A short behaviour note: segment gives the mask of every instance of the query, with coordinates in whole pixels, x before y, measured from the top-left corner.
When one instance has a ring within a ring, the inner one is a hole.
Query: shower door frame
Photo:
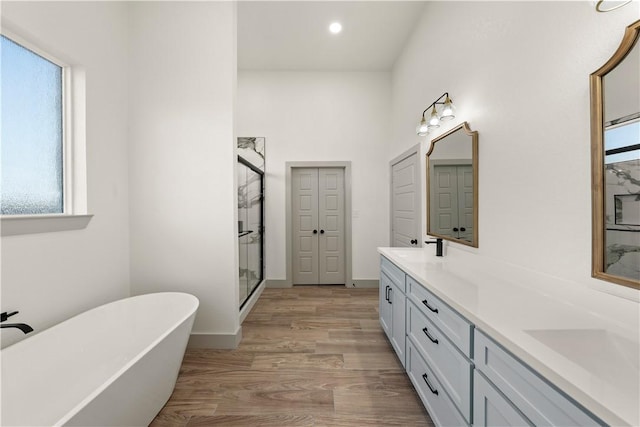
[[[251,298],[253,294],[265,280],[265,269],[266,265],[265,256],[265,228],[264,224],[265,220],[265,206],[264,202],[265,186],[265,173],[263,171],[241,156],[237,154],[237,161],[259,175],[260,179],[260,194],[261,198],[260,209],[260,224],[259,231],[261,244],[260,245],[260,275],[257,284],[248,292],[246,297],[238,307],[241,311],[245,305]]]

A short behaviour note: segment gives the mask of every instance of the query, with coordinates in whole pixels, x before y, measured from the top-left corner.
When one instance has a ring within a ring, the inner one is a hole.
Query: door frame
[[[293,287],[292,238],[293,236],[292,223],[293,216],[292,211],[292,168],[342,168],[344,171],[344,181],[345,209],[344,213],[345,229],[345,288],[352,282],[352,209],[351,186],[351,161],[298,161],[296,162],[285,162],[286,207],[285,210],[286,214],[285,218],[286,224],[286,271],[285,286],[289,287]]]
[[[423,185],[421,177],[424,167],[422,162],[421,149],[421,144],[418,143],[392,159],[389,163],[389,197],[389,246],[393,246],[393,201],[394,197],[393,190],[393,166],[406,159],[415,153],[416,157],[416,164],[415,181],[418,204],[416,208],[418,215],[416,219],[416,225],[418,233],[418,244],[416,247],[423,247],[423,233],[424,227],[422,214],[424,205]]]

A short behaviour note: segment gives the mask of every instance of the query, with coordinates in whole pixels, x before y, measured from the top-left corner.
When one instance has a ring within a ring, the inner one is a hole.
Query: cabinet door
[[[390,340],[392,336],[391,323],[392,325],[392,306],[388,300],[392,283],[388,276],[383,272],[381,270],[380,277],[379,302],[379,312],[380,324]]]
[[[391,284],[391,291],[389,297],[392,309],[392,316],[391,327],[392,331],[391,336],[391,342],[403,366],[405,366],[405,355],[406,333],[406,297],[395,284]]]
[[[502,427],[507,426],[521,427],[526,426],[533,426],[533,424],[517,410],[513,404],[506,399],[476,370],[474,373],[474,420],[473,425],[481,427],[498,426]]]

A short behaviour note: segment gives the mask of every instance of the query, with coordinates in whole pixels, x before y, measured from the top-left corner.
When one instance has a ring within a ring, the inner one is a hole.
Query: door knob
[[[409,242],[413,245],[417,245],[417,239],[413,239]]]
[[[454,227],[453,230],[454,232],[458,232],[460,230],[456,227]]]
[[[314,229],[313,232],[313,234],[317,234],[318,232],[318,230]]]
[[[325,232],[322,228],[320,231],[320,234],[324,234]]]

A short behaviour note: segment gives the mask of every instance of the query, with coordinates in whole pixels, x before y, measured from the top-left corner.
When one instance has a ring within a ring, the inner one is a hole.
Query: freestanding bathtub
[[[174,387],[199,302],[196,297],[183,293],[155,293],[128,298],[92,309],[6,348],[1,351],[1,426],[147,426],[170,397]]]

